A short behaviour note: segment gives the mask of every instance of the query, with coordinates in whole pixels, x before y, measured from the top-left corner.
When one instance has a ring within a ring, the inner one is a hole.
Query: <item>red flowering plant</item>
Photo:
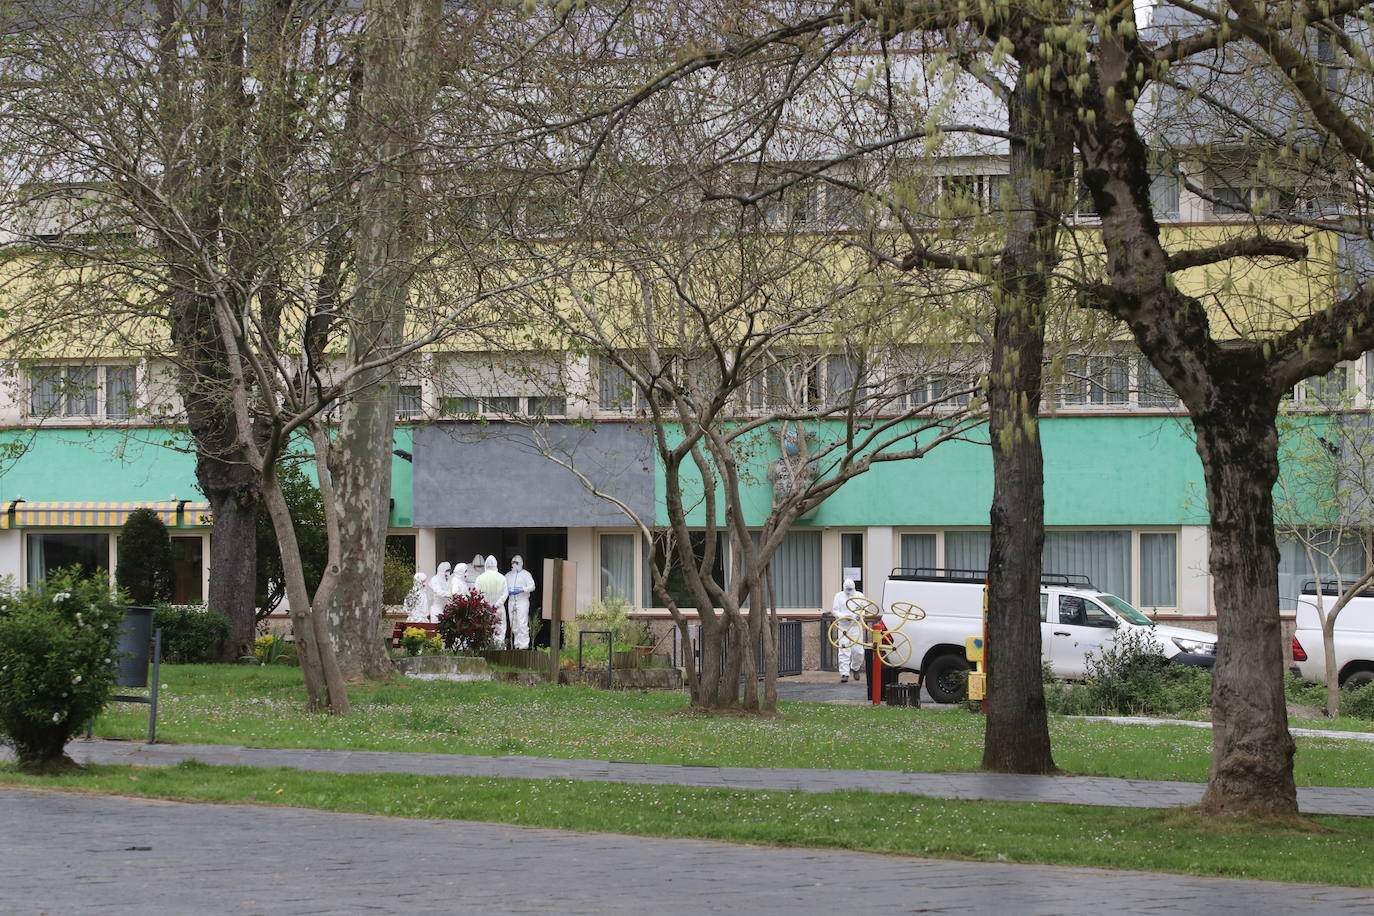
[[[490,647],[494,640],[496,625],[495,612],[479,592],[472,590],[451,597],[438,618],[436,629],[447,650],[457,652],[473,652]]]

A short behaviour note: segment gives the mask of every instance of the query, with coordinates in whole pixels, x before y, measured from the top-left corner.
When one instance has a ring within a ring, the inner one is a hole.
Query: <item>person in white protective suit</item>
[[[509,596],[506,608],[513,634],[515,649],[529,649],[529,618],[530,596],[535,590],[535,584],[531,574],[524,569],[522,556],[516,555],[512,557],[510,570],[506,575],[506,579]]]
[[[413,587],[405,597],[402,607],[406,614],[406,622],[431,622],[432,592],[427,585],[427,576],[423,573],[415,573]]]
[[[467,594],[471,589],[467,581],[467,574],[469,567],[467,563],[459,563],[453,570],[450,581],[451,589],[451,594],[455,596]]]
[[[481,554],[476,554],[471,562],[467,567],[465,574],[465,580],[468,590],[476,589],[476,582],[484,570],[485,560],[485,556]]]
[[[483,573],[477,578],[476,587],[496,615],[496,628],[494,640],[498,648],[503,648],[506,635],[505,604],[508,594],[506,577],[499,572],[496,558],[492,555],[485,560]]]
[[[854,643],[862,634],[862,625],[858,619],[861,615],[849,606],[850,598],[865,598],[861,591],[857,590],[853,579],[845,579],[841,591],[836,593],[831,610],[838,623],[838,667],[841,683],[847,683],[851,675],[857,681],[861,680],[864,661],[864,648]]]
[[[447,602],[451,592],[450,572],[451,564],[447,562],[441,562],[438,567],[435,574],[429,581],[429,587],[432,593],[431,598],[431,603],[437,606],[438,610],[442,611],[443,607]]]

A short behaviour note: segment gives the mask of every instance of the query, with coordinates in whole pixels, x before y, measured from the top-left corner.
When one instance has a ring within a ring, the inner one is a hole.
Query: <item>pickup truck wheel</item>
[[[936,657],[927,667],[923,676],[924,685],[934,702],[944,704],[961,702],[967,694],[967,676],[970,666],[964,658],[951,654]]]
[[[1374,682],[1374,670],[1366,669],[1359,669],[1349,674],[1341,684],[1342,688],[1349,690],[1355,690]]]

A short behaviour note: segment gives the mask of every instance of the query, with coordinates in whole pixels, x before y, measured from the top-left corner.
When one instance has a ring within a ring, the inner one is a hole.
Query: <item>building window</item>
[[[937,535],[926,531],[925,533],[902,533],[900,540],[900,567],[907,569],[935,568],[938,564],[937,557]]]
[[[821,583],[821,535],[819,531],[789,531],[771,559],[770,567],[774,606],[778,608],[817,608],[822,606]]]
[[[1007,188],[1008,176],[1004,174],[975,174],[971,175],[946,175],[941,178],[941,195],[945,204],[963,211],[974,210],[984,213],[1000,212],[1007,208],[1004,193]]]
[[[135,416],[137,408],[137,369],[132,365],[47,365],[33,368],[30,373],[30,389],[29,412],[32,418],[128,419]]]
[[[950,531],[945,534],[945,568],[986,573],[990,551],[990,531],[981,531]]]
[[[643,586],[643,607],[661,606],[653,589],[653,579],[648,564],[652,562],[662,565],[665,554],[667,559],[667,590],[679,608],[692,609],[696,607],[696,600],[689,588],[677,561],[676,547],[672,545],[671,536],[666,532],[660,532],[654,536],[652,550],[644,551]],[[719,585],[723,587],[725,580],[727,541],[724,533],[718,532],[716,546],[711,571],[711,578]],[[701,531],[690,532],[690,543],[693,556],[700,562],[704,559],[706,551],[706,533]]]
[[[566,415],[566,399],[561,397],[543,396],[499,396],[465,397],[446,396],[440,399],[441,412],[445,417],[456,418],[479,417],[556,417]]]
[[[27,534],[28,572],[28,583],[33,585],[43,581],[54,571],[73,567],[78,568],[84,577],[107,577],[109,564],[109,535],[104,533],[61,532],[43,532]]]
[[[604,411],[626,413],[636,413],[640,404],[640,395],[637,387],[626,370],[619,365],[607,359],[600,359],[598,369],[598,407]]]
[[[1042,557],[1042,572],[1086,575],[1098,590],[1118,595],[1129,602],[1132,592],[1132,553],[1131,530],[1047,530]],[[986,573],[990,548],[990,533],[985,530],[949,531],[945,533],[945,568]],[[1162,566],[1165,555],[1161,553],[1162,545],[1157,542],[1152,545],[1151,568],[1157,577],[1163,577]]]
[[[630,601],[634,592],[635,535],[630,534],[602,534],[599,539],[600,549],[600,596],[602,601],[608,602],[617,600]]]
[[[395,391],[394,399],[396,420],[401,421],[410,421],[424,418],[421,393],[421,385],[398,385]]]
[[[1291,533],[1278,535],[1279,561],[1279,606],[1281,610],[1294,610],[1304,584],[1321,577],[1324,586],[1335,586],[1338,578],[1347,587],[1355,582],[1366,570],[1369,561],[1365,543],[1358,534],[1331,529],[1311,529],[1304,532],[1301,539]],[[1309,543],[1313,549],[1311,559],[1308,552]],[[1314,560],[1317,568],[1313,569]]]
[[[841,556],[842,578],[852,578],[858,589],[863,590],[864,542],[864,534],[860,532],[843,532],[841,536],[840,552]]]
[[[794,186],[782,192],[766,205],[765,220],[770,227],[781,229],[806,226],[816,222],[819,216],[817,202],[818,195],[816,187],[806,187]]]
[[[1140,606],[1149,608],[1164,607],[1172,608],[1177,606],[1177,535],[1170,532],[1142,532],[1140,536]]]
[[[171,537],[171,550],[175,581],[172,603],[178,605],[199,604],[203,602],[203,580],[202,573],[204,558],[203,554],[204,542],[200,536],[193,537]]]
[[[1325,375],[1310,377],[1302,382],[1300,387],[1302,400],[1306,405],[1334,408],[1348,405],[1347,400],[1349,388],[1349,366],[1339,364]]]
[[[1058,402],[1064,406],[1122,406],[1129,403],[1129,361],[1123,357],[1109,354],[1092,356],[1072,355],[1065,360]]]
[[[1137,378],[1137,405],[1146,408],[1173,408],[1177,406],[1178,397],[1147,357],[1141,356],[1136,360]]]
[[[1043,572],[1087,575],[1097,589],[1130,600],[1132,580],[1131,569],[1131,534],[1129,530],[1089,530],[1085,531],[1046,531],[1042,560]]]
[[[1150,186],[1150,195],[1153,212],[1156,218],[1175,219],[1180,216],[1180,184],[1178,176],[1170,171],[1153,177]]]

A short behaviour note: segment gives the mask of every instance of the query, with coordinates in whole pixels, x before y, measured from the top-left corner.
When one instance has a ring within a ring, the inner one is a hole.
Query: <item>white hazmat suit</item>
[[[450,580],[451,590],[451,594],[455,596],[467,594],[472,588],[467,581],[468,564],[460,563],[454,569]]]
[[[431,620],[432,592],[427,585],[427,576],[423,573],[415,573],[413,587],[405,598],[402,606],[406,614],[406,622],[427,622]]]
[[[861,636],[862,628],[858,618],[859,614],[848,605],[851,598],[864,598],[863,592],[857,590],[853,580],[845,579],[842,590],[836,593],[831,611],[838,622],[838,667],[841,683],[846,683],[852,675],[856,681],[861,679],[864,662],[864,647],[855,644],[855,640]]]
[[[496,618],[496,628],[494,639],[497,646],[503,649],[506,635],[505,602],[508,595],[506,577],[499,572],[495,556],[491,556],[486,559],[483,573],[477,578],[476,588],[483,596],[487,603],[491,607]]]
[[[529,618],[530,596],[535,590],[535,584],[531,574],[523,568],[522,556],[516,555],[511,559],[511,570],[505,575],[509,597],[507,603],[507,611],[516,649],[529,649]]]
[[[468,590],[475,589],[477,580],[483,571],[485,563],[485,556],[478,553],[467,567],[464,577]]]
[[[451,592],[450,574],[451,564],[447,562],[441,562],[429,583],[429,587],[432,593],[431,598],[431,604],[441,611],[447,602]]]

